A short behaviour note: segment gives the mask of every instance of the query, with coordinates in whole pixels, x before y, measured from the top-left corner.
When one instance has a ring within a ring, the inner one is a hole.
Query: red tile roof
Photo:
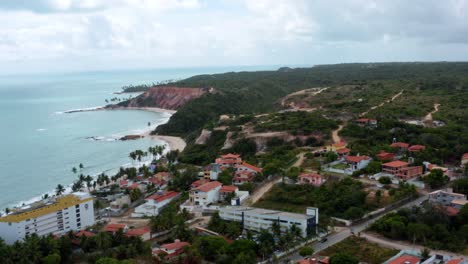
[[[392,153],[390,153],[383,151],[382,152],[376,155],[376,157],[380,160],[390,160],[394,158],[394,154]]]
[[[387,263],[390,264],[406,264],[406,263],[410,264],[414,264],[419,263],[421,259],[417,257],[409,255],[403,255]]]
[[[240,155],[236,154],[228,153],[230,154],[222,155],[221,154],[221,158],[226,159],[235,159],[240,158]]]
[[[300,178],[321,178],[321,175],[314,173],[305,173],[298,176]]]
[[[409,144],[408,143],[400,142],[395,142],[397,143],[393,143],[389,146],[394,147],[395,147],[407,149],[409,146]]]
[[[95,233],[84,230],[82,230],[76,233],[75,234],[76,237],[83,237],[81,236],[91,237],[95,235]]]
[[[217,181],[212,181],[214,182],[209,182],[202,185],[194,189],[204,192],[208,192],[220,186],[222,186],[222,183]]]
[[[138,183],[135,183],[130,186],[128,186],[128,189],[133,190],[137,188],[138,188],[139,184],[138,186]]]
[[[229,185],[225,186],[222,186],[222,189],[221,187],[220,192],[225,193],[231,193],[236,191],[237,189],[238,191],[238,187],[236,186]]]
[[[179,193],[174,191],[170,191],[160,194],[155,194],[150,196],[144,199],[147,200],[153,200],[157,202],[161,202],[167,200],[167,199],[171,199],[179,195]]]
[[[162,248],[166,250],[175,250],[191,245],[187,242],[173,242],[175,243],[170,243],[161,245],[161,249]]]
[[[242,166],[254,171],[258,173],[262,172],[262,169],[253,165],[249,164],[245,162],[241,163],[243,164],[236,166],[238,167],[242,167]]]
[[[462,159],[468,159],[468,153],[464,153],[462,157]]]
[[[119,183],[120,186],[127,186],[129,182],[128,180],[120,180]]]
[[[340,149],[336,151],[338,154],[343,154],[351,152],[350,151],[350,149],[348,148],[342,148],[344,149]]]
[[[126,233],[127,236],[141,236],[145,234],[150,233],[150,228],[146,227],[142,227],[144,228],[137,228],[128,230]]]
[[[455,208],[450,206],[448,206],[444,209],[446,209],[446,212],[448,216],[456,216],[459,212],[460,211]]]
[[[210,181],[206,179],[202,179],[194,181],[191,185],[193,187],[198,187]]]
[[[408,150],[411,151],[420,151],[425,150],[426,147],[422,145],[413,145],[409,147]]]
[[[463,259],[452,259],[448,261],[447,260],[446,264],[459,264],[463,262]]]
[[[342,141],[337,143],[336,143],[331,146],[338,147],[344,147],[348,144],[346,142]]]
[[[124,229],[128,226],[125,224],[118,224],[116,223],[112,224],[113,223],[106,225],[104,228],[105,231],[110,232],[116,232],[120,229]]]
[[[346,159],[346,161],[351,162],[355,162],[357,163],[362,161],[363,160],[369,160],[369,157],[367,156],[347,156]]]
[[[389,163],[384,163],[383,166],[395,168],[398,168],[408,166],[409,163],[403,161],[397,160],[396,161],[388,162]]]

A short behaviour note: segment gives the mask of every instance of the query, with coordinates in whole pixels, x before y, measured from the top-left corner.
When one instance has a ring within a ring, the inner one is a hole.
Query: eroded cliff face
[[[134,98],[120,104],[117,106],[132,107],[155,107],[173,110],[175,110],[182,106],[188,102],[197,98],[208,92],[208,89],[204,88],[173,87],[151,87],[150,90]]]

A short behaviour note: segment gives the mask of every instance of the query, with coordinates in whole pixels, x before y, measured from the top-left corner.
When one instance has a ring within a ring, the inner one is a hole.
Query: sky
[[[339,1],[311,0],[52,0],[0,0],[0,74],[125,69],[252,65],[308,65],[355,62],[412,61],[468,61],[468,0],[377,0],[345,0]]]

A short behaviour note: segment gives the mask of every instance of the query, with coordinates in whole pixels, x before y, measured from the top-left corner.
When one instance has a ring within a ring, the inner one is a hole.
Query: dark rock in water
[[[140,135],[127,135],[125,136],[120,138],[119,140],[125,141],[126,140],[134,140],[139,139],[144,137]]]

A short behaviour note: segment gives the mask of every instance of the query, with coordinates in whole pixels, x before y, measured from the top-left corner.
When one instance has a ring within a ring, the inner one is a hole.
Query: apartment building
[[[94,224],[94,216],[93,199],[89,193],[79,192],[57,197],[53,197],[37,202],[23,206],[7,215],[0,218],[0,236],[6,243],[11,244],[18,240],[22,240],[25,236],[35,234],[41,236],[51,234],[61,235],[71,231],[78,231]]]

